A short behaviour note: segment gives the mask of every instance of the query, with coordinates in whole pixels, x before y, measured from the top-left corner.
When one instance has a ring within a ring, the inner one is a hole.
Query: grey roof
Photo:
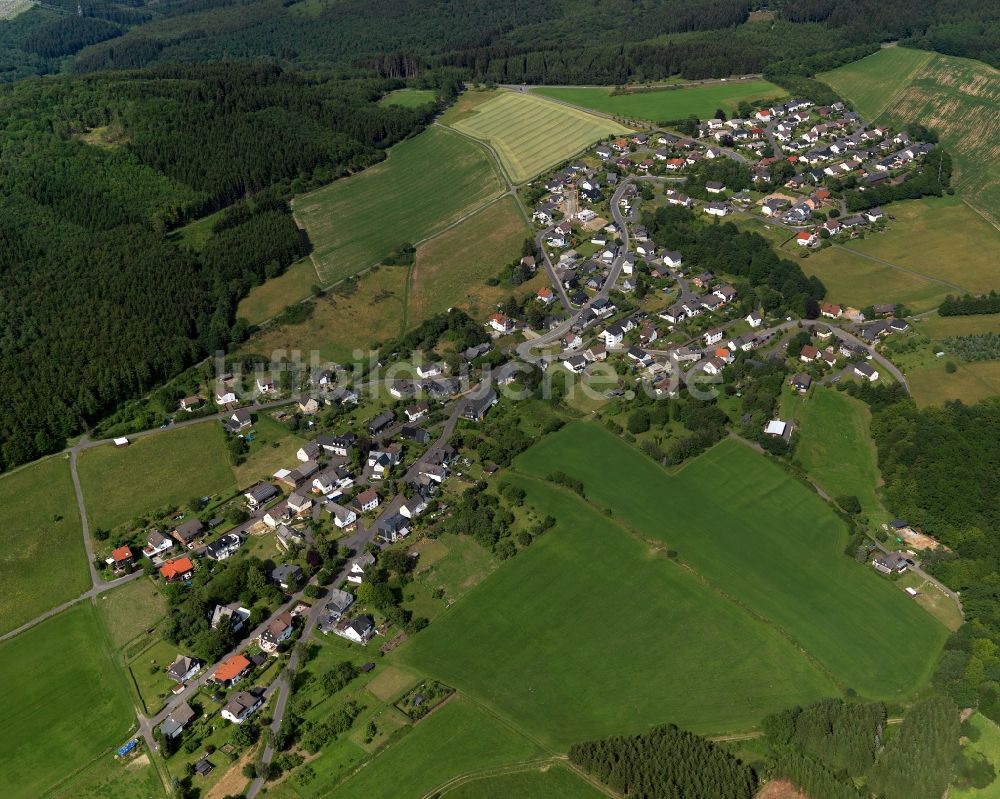
[[[331,589],[329,592],[329,598],[325,606],[325,608],[341,614],[350,608],[355,600],[354,595],[349,592],[338,589]]]
[[[301,566],[294,564],[282,564],[276,567],[271,573],[271,579],[280,583],[285,583],[291,580],[296,580],[301,576],[302,572]]]
[[[194,518],[180,524],[174,528],[174,533],[185,542],[197,536],[203,530],[203,525],[200,519]]]
[[[258,503],[264,502],[276,496],[280,493],[276,487],[269,483],[259,483],[245,492],[245,495],[251,497]]]

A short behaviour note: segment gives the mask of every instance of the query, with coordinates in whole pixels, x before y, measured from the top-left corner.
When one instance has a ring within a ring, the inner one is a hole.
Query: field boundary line
[[[538,767],[560,762],[562,758],[558,756],[550,756],[552,757],[522,761],[465,772],[441,783],[423,794],[421,799],[432,799],[437,796],[444,796],[451,791],[471,782],[492,777],[533,771]]]
[[[860,257],[868,259],[897,270],[925,280],[939,284],[951,289],[957,290],[966,293],[970,293],[967,288],[951,282],[919,272],[915,270],[869,254],[860,251],[844,244],[834,243],[832,246],[839,248],[852,253]]]
[[[960,197],[961,202],[982,218],[989,224],[997,230],[1000,231],[1000,222],[998,222],[991,217],[984,211],[972,203],[965,197]]]

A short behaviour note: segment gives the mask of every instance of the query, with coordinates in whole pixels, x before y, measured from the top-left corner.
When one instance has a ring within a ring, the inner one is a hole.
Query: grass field
[[[102,594],[97,598],[97,603],[108,627],[111,638],[115,646],[121,648],[153,626],[166,615],[167,606],[166,601],[153,581],[145,578],[139,578],[125,585]]]
[[[243,487],[259,481],[268,481],[279,468],[290,468],[298,462],[295,454],[306,440],[275,419],[266,412],[258,413],[258,419],[253,428],[253,439],[250,444],[246,459],[242,464],[232,467],[237,485]]]
[[[105,635],[95,609],[88,603],[83,603],[0,645],[0,680],[5,688],[4,723],[0,728],[0,779],[6,799],[33,799],[99,757],[111,758],[110,748],[123,742],[134,719],[123,674],[110,657],[105,644]]]
[[[988,397],[1000,394],[1000,361],[982,361],[973,363],[956,363],[957,369],[955,373],[950,374],[946,372],[944,363],[940,363],[930,368],[912,372],[906,375],[913,396],[919,406],[940,405],[949,400],[960,400],[968,404],[972,404]]]
[[[318,284],[319,279],[310,259],[305,258],[293,264],[281,275],[253,288],[238,306],[237,316],[244,318],[252,324],[258,324],[275,316],[288,306],[309,296],[313,285]]]
[[[217,423],[205,423],[139,438],[122,450],[108,444],[86,450],[79,457],[78,470],[91,526],[110,529],[132,520],[143,513],[167,506],[183,506],[192,498],[219,493],[232,494],[237,489],[228,459],[222,427]]]
[[[927,681],[947,631],[872,570],[843,555],[847,529],[818,496],[749,448],[727,439],[672,477],[598,424],[574,423],[540,442],[519,459],[518,467],[543,476],[559,468],[584,481],[588,498],[599,507],[611,507],[616,517],[652,540],[665,542],[710,583],[782,630],[846,686],[865,696],[899,699],[907,697]]]
[[[523,799],[599,799],[606,795],[564,766],[546,764],[528,771],[474,779],[451,790],[444,791],[441,795],[450,799],[509,799],[514,796]]]
[[[952,786],[947,795],[953,799],[1000,799],[1000,729],[994,722],[980,714],[976,713],[969,718],[963,726],[963,755],[966,760],[987,766],[986,772],[991,766],[995,773],[993,780],[980,788]]]
[[[818,277],[826,287],[828,301],[862,308],[875,303],[894,303],[906,305],[912,312],[917,313],[933,309],[950,293],[955,294],[956,290],[913,274],[896,269],[865,257],[845,247],[828,247],[812,254],[799,262],[804,272]]]
[[[0,507],[3,511],[0,564],[0,633],[13,629],[63,602],[78,596],[90,587],[90,575],[82,539],[82,532],[71,480],[68,459],[55,456],[0,478]]]
[[[176,683],[166,675],[165,670],[174,660],[178,654],[191,654],[187,652],[182,652],[174,645],[164,640],[157,640],[153,645],[145,649],[134,658],[128,667],[140,696],[149,715],[157,713],[164,705]]]
[[[358,279],[356,288],[349,293],[341,286],[330,291],[316,301],[313,313],[309,319],[301,323],[268,328],[244,345],[246,351],[266,355],[277,349],[288,350],[297,349],[305,353],[317,350],[322,361],[350,362],[354,349],[364,350],[401,332],[405,315],[408,269],[401,266],[379,267],[377,272],[365,274]]]
[[[412,274],[408,298],[408,325],[413,326],[430,316],[451,307],[462,307],[474,318],[486,318],[496,303],[505,299],[512,293],[509,286],[487,286],[486,278],[496,276],[504,266],[520,257],[522,244],[529,231],[514,199],[508,196],[484,209],[455,227],[420,246]],[[547,283],[543,273],[513,293],[534,292]]]
[[[894,218],[887,231],[868,235],[864,240],[851,241],[846,246],[855,251],[896,264],[924,275],[954,284],[972,293],[985,293],[1000,286],[1000,232],[955,195],[894,203],[886,211]]]
[[[655,723],[672,722],[703,733],[750,729],[772,710],[836,693],[835,687],[784,637],[701,583],[698,578],[636,538],[567,491],[517,473],[507,478],[528,490],[528,504],[557,519],[556,526],[438,618],[400,654],[407,662],[482,701],[557,750],[580,740],[639,731]]]
[[[949,316],[943,317],[935,314],[917,323],[916,329],[937,340],[952,336],[961,336],[987,332],[1000,332],[1000,314],[988,314],[964,316]]]
[[[162,784],[153,765],[145,753],[125,762],[116,761],[109,755],[101,758],[47,795],[45,799],[160,799],[165,796]]]
[[[798,423],[799,440],[794,457],[817,484],[831,496],[854,495],[860,500],[863,511],[874,522],[888,521],[888,517],[876,494],[880,479],[877,463],[877,456],[870,432],[870,412],[868,406],[840,391],[818,387],[807,397],[796,396],[786,405],[790,414]]]
[[[400,89],[389,93],[380,99],[379,104],[385,106],[392,106],[392,105],[410,108],[418,107],[435,101],[435,93],[431,90],[407,89]]]
[[[293,796],[336,796],[340,799],[383,797],[393,796],[402,799],[418,799],[451,780],[472,771],[536,759],[543,754],[537,745],[497,721],[486,712],[467,700],[456,696],[388,745],[384,750],[340,785],[324,780],[322,770],[317,770],[317,777],[305,787],[299,787],[291,780],[268,794],[278,797]]]
[[[457,130],[486,142],[495,149],[512,181],[518,183],[526,181],[596,142],[607,134],[625,132],[626,128],[612,121],[529,94],[517,92],[504,92],[468,111],[460,120],[450,123]]]
[[[742,101],[764,100],[788,95],[785,90],[766,80],[717,83],[700,86],[690,86],[651,92],[636,92],[627,94],[611,95],[611,87],[539,87],[531,90],[535,93],[607,114],[656,122],[683,119],[693,115],[702,119],[711,118],[719,107],[731,115]]]
[[[484,148],[443,127],[434,126],[392,148],[386,160],[356,175],[336,181],[318,190],[296,198],[292,203],[295,215],[305,228],[314,246],[313,256],[324,283],[328,284],[357,273],[375,264],[404,242],[415,244],[440,231],[501,192],[501,181],[493,160]]]
[[[953,181],[962,196],[996,224],[1000,224],[1000,118],[996,111],[1000,96],[1000,71],[978,61],[900,48],[885,48],[867,58],[818,76],[856,104],[860,113],[871,122],[894,123],[917,121],[935,129],[953,157],[957,168]]]

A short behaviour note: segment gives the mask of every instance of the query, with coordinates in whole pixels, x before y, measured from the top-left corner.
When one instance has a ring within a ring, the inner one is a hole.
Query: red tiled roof
[[[221,682],[228,681],[237,676],[251,666],[250,662],[244,655],[235,655],[218,666],[213,674],[214,679]]]
[[[125,545],[112,551],[112,557],[115,562],[126,560],[132,557],[132,552],[129,546]]]
[[[168,562],[160,568],[160,574],[167,580],[175,579],[189,572],[193,571],[193,564],[189,558],[185,556]]]

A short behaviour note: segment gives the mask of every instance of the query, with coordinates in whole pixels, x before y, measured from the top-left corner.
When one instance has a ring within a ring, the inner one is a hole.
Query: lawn
[[[888,517],[877,496],[876,489],[880,482],[876,453],[870,431],[870,412],[867,405],[842,392],[829,388],[816,387],[810,395],[804,397],[796,395],[788,405],[791,415],[798,423],[799,442],[794,456],[814,481],[831,496],[854,495],[860,500],[863,511],[874,522],[888,521]]]
[[[291,265],[283,274],[251,289],[248,295],[240,302],[236,315],[252,324],[259,324],[274,317],[287,307],[309,296],[313,287],[320,281],[310,258],[305,258]]]
[[[535,93],[593,110],[622,117],[648,120],[658,123],[686,118],[693,115],[702,119],[713,117],[718,108],[732,116],[741,101],[767,100],[787,95],[787,91],[765,80],[717,82],[700,86],[684,86],[656,91],[641,91],[612,95],[612,87],[539,87],[531,90]]]
[[[268,411],[258,412],[257,419],[252,428],[252,437],[246,459],[242,464],[233,467],[233,472],[238,486],[247,487],[256,482],[270,480],[275,472],[282,468],[293,468],[300,464],[295,454],[306,440],[272,417]]]
[[[855,103],[867,121],[898,124],[916,120],[936,130],[953,158],[956,168],[953,182],[962,197],[995,223],[1000,224],[1000,118],[996,111],[1000,96],[1000,71],[979,61],[899,48],[888,48],[859,61],[818,76]],[[887,92],[887,78],[891,83]]]
[[[309,795],[335,795],[340,799],[380,797],[420,798],[458,776],[481,769],[526,761],[540,757],[542,753],[536,745],[493,718],[470,701],[460,698],[453,698],[411,729],[334,790],[321,784],[319,779],[310,785]]]
[[[804,272],[818,277],[827,288],[827,301],[861,308],[878,303],[892,303],[903,304],[916,313],[936,308],[947,295],[957,293],[954,289],[870,259],[844,247],[828,247],[812,254],[799,262]]]
[[[495,304],[506,299],[513,292],[509,285],[488,286],[485,279],[497,276],[506,265],[519,259],[523,242],[530,232],[513,197],[505,197],[449,230],[423,244],[418,248],[408,296],[408,325],[413,326],[432,315],[452,307],[464,308],[473,318],[486,318],[494,309]],[[536,278],[517,288],[513,293],[534,293],[548,281],[541,270]]]
[[[201,251],[212,237],[213,233],[212,229],[215,223],[223,217],[225,211],[218,211],[209,215],[193,221],[171,233],[170,235],[172,239],[197,251]]]
[[[569,492],[525,475],[513,474],[507,478],[528,490],[528,505],[558,519],[555,527],[495,572],[400,651],[411,665],[473,696],[553,748],[564,750],[575,741],[640,731],[656,723],[672,722],[703,733],[751,729],[770,711],[837,693],[832,683],[782,635],[702,583],[696,576],[665,557],[662,548],[652,548]]]
[[[404,319],[408,273],[407,267],[392,266],[379,268],[358,278],[356,285],[342,284],[315,301],[312,315],[304,322],[267,328],[244,345],[244,351],[267,355],[276,350],[300,350],[306,359],[315,351],[322,362],[335,361],[346,365],[351,362],[355,350],[365,350],[401,332]]]
[[[572,423],[527,451],[517,463],[519,468],[543,476],[559,468],[584,481],[589,501],[614,510],[614,517],[639,531],[644,537],[668,544],[705,579],[755,614],[778,627],[844,685],[863,696],[903,700],[927,682],[947,631],[873,571],[843,555],[847,529],[819,496],[760,455],[732,440],[724,441],[671,476],[597,423]]]
[[[120,649],[155,625],[166,615],[167,603],[154,582],[146,578],[139,578],[125,585],[102,594],[97,599],[97,603],[106,623],[114,645]]]
[[[0,729],[0,779],[6,799],[33,799],[99,757],[111,758],[111,748],[124,742],[134,720],[124,677],[109,654],[102,626],[91,603],[83,603],[0,645],[0,682],[5,687],[4,723]]]
[[[1000,286],[1000,232],[955,195],[894,203],[886,210],[893,219],[885,232],[870,234],[863,240],[852,241],[845,245],[855,251],[899,265],[926,276],[954,284],[972,293],[985,293]]]
[[[67,457],[53,457],[0,477],[0,506],[4,511],[0,573],[0,633],[13,629],[63,602],[78,596],[90,587],[90,578]]]
[[[112,529],[150,511],[168,506],[184,506],[190,499],[207,495],[235,493],[236,485],[229,462],[222,426],[215,421],[166,431],[137,439],[126,448],[120,449],[110,444],[88,449],[80,454],[78,470],[91,526]]]
[[[526,93],[516,92],[504,92],[470,110],[463,118],[451,123],[455,129],[486,142],[494,148],[512,181],[518,183],[526,181],[596,143],[608,134],[624,132],[628,129],[615,122]]]
[[[564,766],[546,764],[527,771],[472,779],[456,788],[444,791],[441,796],[450,799],[508,799],[513,796],[522,799],[550,799],[555,796],[561,799],[600,799],[607,795]]]
[[[431,90],[407,89],[401,89],[390,92],[379,100],[379,104],[385,106],[398,106],[408,108],[413,108],[435,102],[435,92]]]
[[[190,654],[180,650],[174,645],[164,640],[157,640],[154,644],[140,652],[128,666],[132,678],[145,707],[148,715],[154,715],[163,707],[177,683],[166,675],[165,669],[174,661],[178,654]]]
[[[935,314],[917,322],[916,329],[924,333],[931,338],[939,341],[944,338],[954,336],[962,336],[987,332],[1000,332],[1000,314],[986,314],[963,316],[940,316]]]
[[[162,799],[165,795],[162,783],[148,755],[144,753],[126,761],[117,761],[110,755],[101,758],[83,771],[75,775],[46,796],[46,799]]]
[[[296,217],[305,228],[314,246],[313,257],[325,286],[375,265],[403,243],[416,244],[440,231],[501,192],[501,181],[493,160],[483,147],[441,126],[433,126],[419,135],[392,148],[386,160],[356,175],[336,181],[318,190],[295,198],[293,208]]]
[[[980,787],[960,787],[953,785],[947,794],[953,799],[1000,799],[1000,728],[989,719],[978,713],[970,717],[962,726],[964,759],[968,762],[979,764],[985,774],[989,774],[990,769],[994,771],[993,779]]]

